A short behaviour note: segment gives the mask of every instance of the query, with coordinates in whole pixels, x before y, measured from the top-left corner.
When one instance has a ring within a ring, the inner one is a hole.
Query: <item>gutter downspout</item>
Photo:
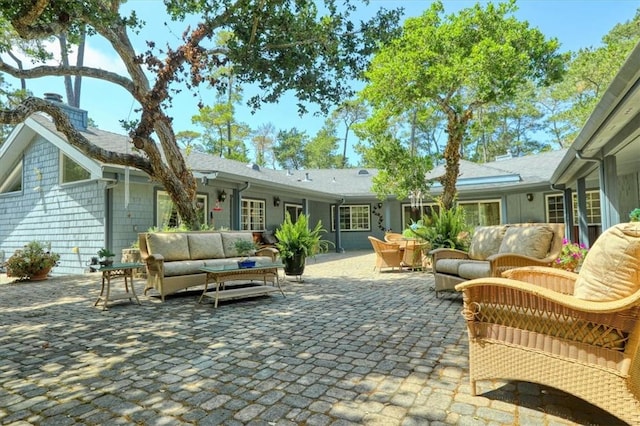
[[[246,181],[244,186],[238,189],[233,189],[232,207],[231,228],[234,230],[240,230],[241,226],[241,193],[250,188],[250,183]]]
[[[340,198],[342,199],[337,200],[334,217],[334,227],[336,231],[335,234],[335,249],[336,253],[344,253],[345,251],[341,244],[341,240],[340,217],[340,213],[339,209],[345,202],[345,198]]]
[[[116,179],[106,179],[104,178],[98,179],[98,182],[105,182],[104,191],[104,214],[103,218],[104,228],[104,247],[112,247],[113,241],[112,235],[113,233],[113,189],[120,183],[116,176]]]

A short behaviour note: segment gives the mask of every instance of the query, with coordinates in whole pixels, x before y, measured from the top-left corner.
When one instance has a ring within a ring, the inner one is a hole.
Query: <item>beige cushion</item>
[[[164,262],[164,277],[177,276],[196,274],[203,274],[205,273],[199,269],[205,266],[204,262],[200,260],[183,260],[185,261],[180,261]],[[203,283],[204,285],[204,278]]]
[[[593,246],[589,251],[581,267],[579,276],[574,287],[574,296],[585,300],[600,301],[616,300],[631,295],[640,288],[640,222],[631,222],[616,225],[608,229],[598,238]]]
[[[215,259],[224,258],[225,256],[220,233],[204,232],[206,233],[198,233],[188,234],[189,247],[191,259]]]
[[[475,229],[470,245],[468,254],[471,259],[476,260],[485,260],[492,255],[497,254],[506,231],[507,227],[503,225],[497,226],[480,226]]]
[[[468,261],[461,263],[458,269],[458,275],[462,278],[468,279],[469,280],[473,279],[489,277],[491,276],[490,263],[487,261]]]
[[[526,226],[520,227],[512,226],[507,229],[499,249],[498,253],[509,253],[518,254],[539,259],[545,258],[549,252],[551,242],[554,235],[553,230],[547,226]]]
[[[160,254],[164,257],[164,261],[187,260],[190,258],[189,248],[187,234],[181,233],[149,233],[147,236],[147,246],[150,254]]]
[[[253,237],[252,233],[248,232],[221,232],[223,248],[224,249],[225,257],[239,257],[238,253],[235,247],[235,242],[239,240],[245,240],[253,242]]]
[[[464,262],[469,261],[466,259],[450,259],[444,258],[446,259],[440,259],[436,262],[435,267],[436,272],[442,273],[446,274],[457,275],[459,266]]]

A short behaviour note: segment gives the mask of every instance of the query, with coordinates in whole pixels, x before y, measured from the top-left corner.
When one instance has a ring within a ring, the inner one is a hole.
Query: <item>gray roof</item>
[[[378,170],[369,168],[286,170],[277,170],[223,158],[213,155],[195,151],[191,151],[186,157],[187,163],[196,174],[207,175],[216,173],[217,177],[232,182],[249,182],[253,184],[305,193],[321,197],[372,197],[372,178],[377,175]],[[481,164],[461,160],[458,186],[462,191],[500,187],[506,189],[547,184],[567,150],[561,150],[522,157],[517,157]],[[93,128],[89,128],[82,132],[91,142],[100,147],[111,151],[123,153],[131,149],[128,136]],[[64,139],[64,135],[56,130],[53,122],[42,115],[37,114],[32,117],[40,124],[57,134]],[[444,165],[439,165],[427,176],[432,179],[444,174]],[[432,193],[439,193],[438,183],[432,187]]]

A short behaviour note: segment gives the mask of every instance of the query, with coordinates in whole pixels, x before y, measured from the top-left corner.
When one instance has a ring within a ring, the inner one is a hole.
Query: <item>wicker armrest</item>
[[[148,271],[157,271],[163,269],[164,261],[164,257],[160,254],[150,254],[145,260],[147,267]]]
[[[469,259],[468,253],[460,250],[454,249],[442,248],[438,248],[433,250],[429,251],[429,255],[433,257],[434,262],[440,259]]]
[[[574,286],[577,279],[578,275],[572,272],[550,267],[538,266],[530,266],[512,269],[503,272],[502,276],[509,279],[527,282],[536,285],[561,293],[572,295],[574,291]]]
[[[494,303],[505,305],[512,305],[525,306],[546,310],[547,306],[555,305],[561,309],[567,309],[591,314],[621,312],[635,306],[640,303],[640,291],[625,298],[611,301],[597,302],[577,298],[571,295],[560,293],[538,285],[506,278],[491,277],[471,280],[456,285],[455,290],[464,292],[465,302]]]
[[[510,269],[531,266],[550,266],[550,261],[546,259],[540,259],[513,253],[502,253],[489,256],[487,259],[490,263],[491,270],[494,277],[498,277],[502,276],[502,273]]]
[[[256,255],[259,256],[266,256],[271,257],[272,262],[273,260],[274,262],[279,254],[279,250],[274,247],[262,247],[256,251]]]

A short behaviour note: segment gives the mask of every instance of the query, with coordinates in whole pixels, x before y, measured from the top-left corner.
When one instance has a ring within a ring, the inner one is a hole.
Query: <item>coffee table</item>
[[[140,302],[135,292],[133,275],[133,271],[145,266],[144,264],[138,263],[115,263],[108,266],[100,266],[98,270],[102,272],[102,278],[100,294],[94,305],[96,307],[101,300],[103,301],[103,310],[107,309],[110,300],[125,299],[129,299],[132,303],[134,298],[139,306]],[[117,277],[123,277],[125,291],[117,295],[111,295],[111,279]],[[130,281],[130,285],[131,291],[129,291],[129,279]]]
[[[237,298],[251,297],[267,295],[273,292],[280,291],[284,298],[286,297],[280,285],[280,281],[277,269],[285,267],[282,263],[270,263],[266,264],[259,264],[254,267],[248,268],[240,268],[235,264],[199,268],[206,273],[205,287],[197,303],[201,303],[204,297],[214,298],[214,308],[218,307],[218,301]],[[250,285],[243,287],[226,288],[225,282],[238,280],[257,280],[262,282],[262,284]],[[209,289],[209,282],[211,281],[216,284],[214,289]],[[272,285],[267,285],[269,280]]]

